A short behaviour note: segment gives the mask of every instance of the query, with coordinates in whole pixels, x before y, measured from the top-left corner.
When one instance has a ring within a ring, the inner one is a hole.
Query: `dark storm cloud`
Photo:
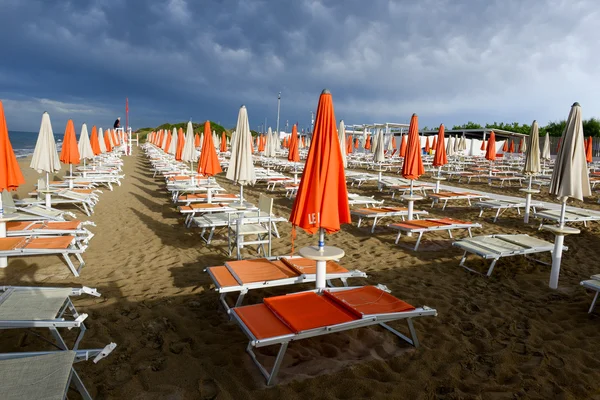
[[[254,130],[267,116],[269,125],[275,126],[277,92],[282,91],[282,123],[300,121],[302,127],[308,124],[322,88],[329,87],[334,95],[337,117],[352,123],[381,121],[406,122],[413,112],[419,113],[423,124],[454,123],[467,121],[544,121],[566,117],[571,102],[580,100],[588,118],[600,107],[596,73],[599,60],[595,30],[599,7],[595,1],[513,0],[483,2],[474,0],[370,1],[287,1],[205,0],[136,1],[114,0],[76,1],[39,1],[0,0],[0,55],[0,98],[4,102],[10,129],[37,130],[42,110],[49,111],[58,132],[68,118],[107,127],[118,115],[124,117],[124,97],[129,97],[133,127],[152,126],[168,121],[212,119],[232,127],[240,104],[247,105]]]

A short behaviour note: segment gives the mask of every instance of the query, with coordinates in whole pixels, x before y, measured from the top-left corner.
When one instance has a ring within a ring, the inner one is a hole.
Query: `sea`
[[[33,154],[39,133],[37,132],[9,131],[9,138],[15,154],[17,158],[25,157]],[[60,151],[62,147],[62,140],[65,133],[54,133],[55,140],[57,147],[57,151],[61,152]]]

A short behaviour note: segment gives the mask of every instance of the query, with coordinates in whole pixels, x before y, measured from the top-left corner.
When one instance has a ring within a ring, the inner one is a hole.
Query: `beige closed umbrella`
[[[100,148],[101,153],[106,153],[107,150],[105,142],[102,128],[99,128],[98,133],[99,146]]]
[[[448,139],[448,141],[446,149],[446,153],[448,157],[453,156],[455,153],[454,149],[455,147],[455,138],[451,136]]]
[[[46,187],[45,192],[46,207],[51,208],[51,195],[49,189],[49,174],[57,172],[61,169],[61,165],[58,154],[50,118],[48,113],[44,112],[42,116],[41,124],[38,137],[30,165],[30,167],[40,173],[46,173]]]
[[[381,189],[382,181],[382,168],[381,164],[385,161],[385,156],[384,152],[385,148],[384,143],[384,136],[382,130],[378,129],[372,145],[372,149],[374,149],[374,154],[373,159],[374,163],[378,164],[378,188]]]
[[[87,126],[84,122],[82,125],[79,141],[78,144],[78,148],[80,155],[80,157],[83,161],[83,176],[86,177],[86,160],[94,158],[94,154],[89,137]]]
[[[340,120],[340,122],[338,132],[338,137],[341,151],[343,167],[347,168],[346,142],[345,125],[343,120]]]
[[[240,106],[236,128],[236,135],[232,141],[231,152],[231,156],[226,174],[226,178],[240,185],[240,205],[243,205],[243,186],[256,183],[256,176],[252,158],[252,150],[251,143],[252,139],[246,106]]]
[[[551,160],[550,143],[550,141],[549,134],[547,133],[544,140],[543,151],[542,149],[541,158],[546,161],[547,161]]]
[[[193,163],[197,158],[196,151],[194,145],[194,134],[192,122],[188,121],[186,128],[185,139],[184,144],[181,155],[181,162],[190,162],[191,180],[191,184],[194,185],[195,176],[196,174],[193,168]]]
[[[528,188],[522,190],[526,195],[526,200],[524,218],[524,222],[528,223],[529,219],[531,198],[532,194],[539,193],[539,190],[532,189],[532,178],[541,172],[539,138],[539,127],[537,121],[533,120],[529,137],[530,144],[527,148],[525,144],[528,138],[523,138],[523,148],[526,148],[525,153],[525,161],[523,171],[524,174],[529,176],[529,181]]]
[[[169,143],[168,153],[174,156],[176,152],[177,149],[178,135],[177,129],[174,127],[172,132],[172,136],[170,144]]]
[[[552,267],[549,287],[554,289],[558,288],[558,284],[564,239],[564,235],[580,233],[578,229],[566,227],[565,220],[566,202],[569,197],[582,201],[584,197],[591,195],[585,151],[581,110],[579,103],[574,103],[572,107],[561,138],[561,145],[557,155],[550,183],[549,193],[556,196],[561,203],[559,226],[543,227],[547,230],[555,234],[555,243],[552,255]]]

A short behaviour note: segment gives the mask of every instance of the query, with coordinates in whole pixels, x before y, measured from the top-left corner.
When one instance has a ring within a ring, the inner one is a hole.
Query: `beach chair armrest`
[[[106,357],[117,347],[116,343],[112,342],[106,346],[96,356],[93,360],[94,363],[98,363],[101,360]]]

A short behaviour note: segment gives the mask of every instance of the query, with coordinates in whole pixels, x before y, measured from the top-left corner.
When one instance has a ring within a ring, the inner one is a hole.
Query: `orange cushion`
[[[293,331],[297,333],[303,331],[352,321],[357,319],[353,314],[339,305],[314,292],[300,293],[282,296],[277,296],[264,299],[264,304],[288,326]]]
[[[253,305],[238,307],[232,309],[240,318],[257,339],[263,339],[292,334],[293,333],[268,307],[263,304],[256,304],[258,305]]]
[[[23,247],[26,249],[61,249],[61,250],[69,248],[70,245],[74,237],[72,236],[59,236],[61,237],[38,238],[34,238],[28,241],[28,243]]]
[[[281,261],[294,270],[299,274],[316,274],[316,261],[304,258],[282,258]],[[341,273],[346,273],[349,271],[337,263],[333,261],[328,261],[326,265],[326,274]]]
[[[240,284],[275,280],[293,277],[297,277],[298,274],[280,261],[270,261],[266,259],[256,259],[252,260],[228,261],[226,264],[229,270],[240,279]]]
[[[378,288],[374,286],[366,286],[353,289],[332,292],[328,291],[324,292],[325,296],[339,302],[348,309],[354,311],[359,318],[365,315],[411,311],[415,309],[415,307]]]

